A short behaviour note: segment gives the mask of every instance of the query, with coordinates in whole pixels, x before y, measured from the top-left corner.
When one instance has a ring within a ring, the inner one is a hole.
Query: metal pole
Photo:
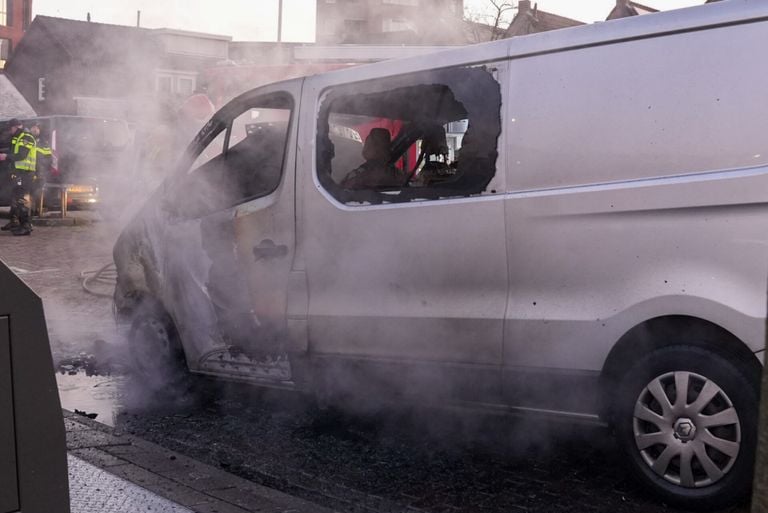
[[[751,513],[764,513],[768,512],[768,374],[764,367],[761,383],[761,392],[758,434],[758,442],[756,454],[755,471],[753,482],[753,491],[751,509]],[[768,332],[766,332],[766,348],[768,348]],[[766,319],[766,326],[768,329],[768,319]]]
[[[277,42],[281,42],[282,40],[282,24],[283,4],[283,0],[278,0],[278,25],[277,38]]]

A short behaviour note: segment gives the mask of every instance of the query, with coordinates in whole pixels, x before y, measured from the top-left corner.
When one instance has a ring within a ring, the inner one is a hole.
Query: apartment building
[[[31,22],[32,12],[32,0],[0,0],[0,69],[4,69],[6,62],[10,57],[11,53],[23,36]]]
[[[197,80],[200,72],[227,60],[231,37],[163,28],[148,29],[43,16],[36,16],[25,36],[16,49],[6,71],[8,77],[40,115],[65,114],[91,115],[135,120],[147,116],[145,106],[160,103],[174,109],[198,88]]]
[[[463,10],[463,0],[317,0],[317,25],[316,38],[318,44],[387,44],[391,43],[406,44],[448,44],[463,41],[465,37],[462,26]]]

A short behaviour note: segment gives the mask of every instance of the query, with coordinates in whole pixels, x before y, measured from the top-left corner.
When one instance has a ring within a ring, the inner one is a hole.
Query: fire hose
[[[113,297],[112,293],[103,292],[93,289],[92,285],[96,283],[113,287],[116,283],[117,277],[117,273],[114,262],[111,262],[96,270],[81,271],[80,276],[82,287],[87,293],[100,297]]]

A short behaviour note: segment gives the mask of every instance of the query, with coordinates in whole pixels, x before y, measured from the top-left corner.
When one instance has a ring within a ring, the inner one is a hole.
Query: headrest
[[[363,158],[367,160],[388,160],[390,156],[390,150],[391,138],[390,133],[387,129],[381,128],[372,128],[365,141],[362,153]]]
[[[422,141],[422,150],[425,155],[447,155],[449,152],[444,128],[440,125],[434,124],[425,129]]]

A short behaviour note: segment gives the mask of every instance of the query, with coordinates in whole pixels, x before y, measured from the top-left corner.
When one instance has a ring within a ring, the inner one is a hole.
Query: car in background
[[[49,184],[67,184],[67,208],[88,208],[96,206],[101,202],[100,187],[106,177],[114,173],[133,146],[133,132],[128,123],[122,120],[80,116],[57,115],[23,119],[24,126],[28,126],[35,122],[40,124],[41,132],[38,143],[42,147],[50,147],[53,151],[50,157],[38,155],[38,171],[40,179]],[[47,187],[44,205],[51,208],[60,208],[60,188]],[[0,185],[0,204],[6,205],[10,203],[11,182],[4,176]]]

